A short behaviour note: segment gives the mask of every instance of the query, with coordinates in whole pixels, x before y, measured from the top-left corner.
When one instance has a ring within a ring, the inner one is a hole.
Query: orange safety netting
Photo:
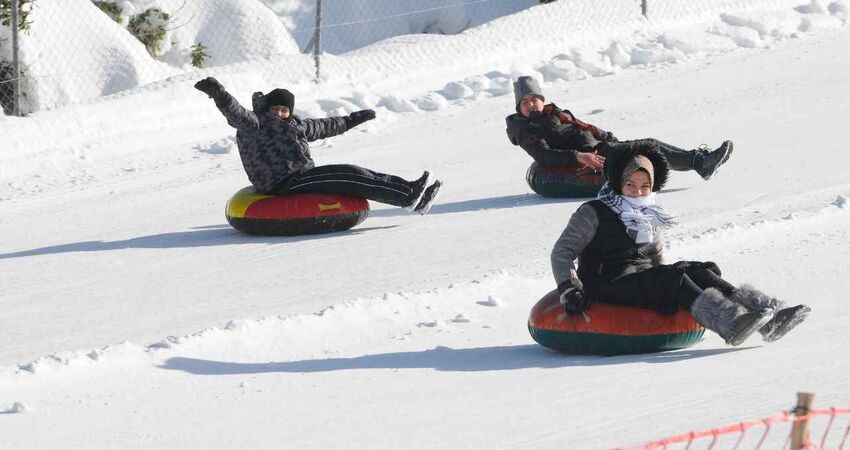
[[[810,437],[803,448],[807,450],[826,450],[825,445],[836,416],[841,415],[850,415],[850,409],[828,408],[830,409],[809,409],[807,413],[802,415],[796,415],[793,410],[762,419],[742,422],[702,431],[694,431],[657,440],[638,445],[617,448],[617,450],[642,450],[665,449],[669,446],[683,443],[687,443],[686,450],[690,448],[694,441],[712,438],[707,449],[713,449],[719,436],[738,433],[740,435],[733,449],[737,450],[742,441],[747,430],[760,427],[765,427],[755,449],[760,449],[771,430],[772,425],[779,423],[804,421],[820,416],[829,416],[829,421],[818,444],[814,444]],[[843,450],[850,434],[850,424],[848,424],[843,433],[838,449]],[[790,437],[785,440],[784,448],[787,448]]]

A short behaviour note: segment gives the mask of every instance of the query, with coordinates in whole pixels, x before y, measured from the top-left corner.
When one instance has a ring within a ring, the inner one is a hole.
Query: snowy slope
[[[761,347],[756,339],[730,350],[713,334],[695,348],[662,354],[603,358],[554,354],[534,344],[524,327],[528,309],[553,286],[547,263],[551,245],[580,201],[541,199],[531,194],[523,179],[529,158],[505,139],[503,118],[513,110],[512,94],[482,84],[511,74],[483,76],[474,62],[452,87],[474,95],[449,99],[441,110],[401,112],[379,107],[379,120],[315,147],[318,163],[349,162],[413,178],[427,167],[447,181],[438,203],[425,218],[375,204],[370,219],[350,232],[297,238],[266,238],[238,235],[223,220],[224,202],[246,182],[229,130],[208,99],[189,88],[193,79],[178,79],[94,103],[41,113],[27,119],[1,118],[0,253],[0,413],[0,447],[21,448],[323,448],[610,448],[678,432],[768,415],[788,407],[795,390],[816,391],[819,406],[848,405],[847,313],[841,293],[846,288],[850,189],[842,131],[850,110],[850,61],[845,57],[850,39],[838,1],[817,14],[806,11],[730,13],[721,23],[771,39],[768,48],[735,44],[713,52],[700,35],[679,34],[678,45],[699,50],[673,64],[625,65],[633,69],[571,82],[545,74],[564,65],[556,55],[524,61],[543,79],[548,98],[625,139],[651,136],[689,147],[735,139],[734,159],[708,184],[692,173],[675,173],[661,200],[682,222],[669,235],[668,258],[717,260],[732,282],[749,282],[789,301],[810,303],[815,313],[801,329],[776,344]],[[235,70],[227,79],[245,97],[261,79]],[[434,91],[423,81],[398,92],[399,100]],[[304,93],[317,115],[340,108]],[[800,31],[801,18],[817,17],[830,25]],[[788,23],[797,23],[796,37],[769,36]]]

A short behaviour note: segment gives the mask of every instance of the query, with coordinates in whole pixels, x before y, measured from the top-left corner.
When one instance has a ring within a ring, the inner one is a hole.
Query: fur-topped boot
[[[805,305],[800,305],[789,307],[783,302],[760,291],[747,284],[745,284],[735,290],[728,299],[743,306],[749,311],[766,310],[772,311],[774,317],[758,330],[765,342],[772,342],[779,339],[805,320],[811,308]]]
[[[729,300],[717,289],[710,288],[703,291],[695,300],[691,308],[691,314],[698,323],[721,336],[728,345],[736,346],[742,343],[757,330],[764,326],[773,317],[773,310],[764,309],[753,311],[749,311],[741,305]]]

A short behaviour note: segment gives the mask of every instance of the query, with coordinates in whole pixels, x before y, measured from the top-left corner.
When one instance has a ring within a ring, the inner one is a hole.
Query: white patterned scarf
[[[644,244],[654,241],[654,227],[669,228],[676,224],[674,217],[668,214],[656,201],[654,192],[647,196],[634,198],[618,194],[611,189],[607,181],[599,191],[597,198],[614,212],[626,228],[627,234],[638,244]]]

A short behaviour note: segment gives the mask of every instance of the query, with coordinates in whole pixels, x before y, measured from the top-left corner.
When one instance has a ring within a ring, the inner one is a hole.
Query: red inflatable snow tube
[[[239,190],[226,204],[226,217],[231,226],[238,230],[251,234],[278,236],[288,236],[324,233],[347,230],[361,223],[367,218],[370,208],[367,200],[344,195],[311,193],[307,194],[269,195],[257,193],[251,186]]]
[[[529,332],[534,340],[543,346],[571,353],[584,354],[611,355],[658,352],[689,347],[701,341],[705,329],[695,321],[689,313],[681,310],[672,316],[667,316],[651,310],[605,303],[595,303],[583,314],[564,316],[557,291],[552,291],[545,296],[532,308],[528,321]]]
[[[595,197],[605,181],[601,171],[585,169],[579,164],[560,166],[542,166],[533,161],[527,172],[526,181],[533,191],[544,197],[567,198]]]

